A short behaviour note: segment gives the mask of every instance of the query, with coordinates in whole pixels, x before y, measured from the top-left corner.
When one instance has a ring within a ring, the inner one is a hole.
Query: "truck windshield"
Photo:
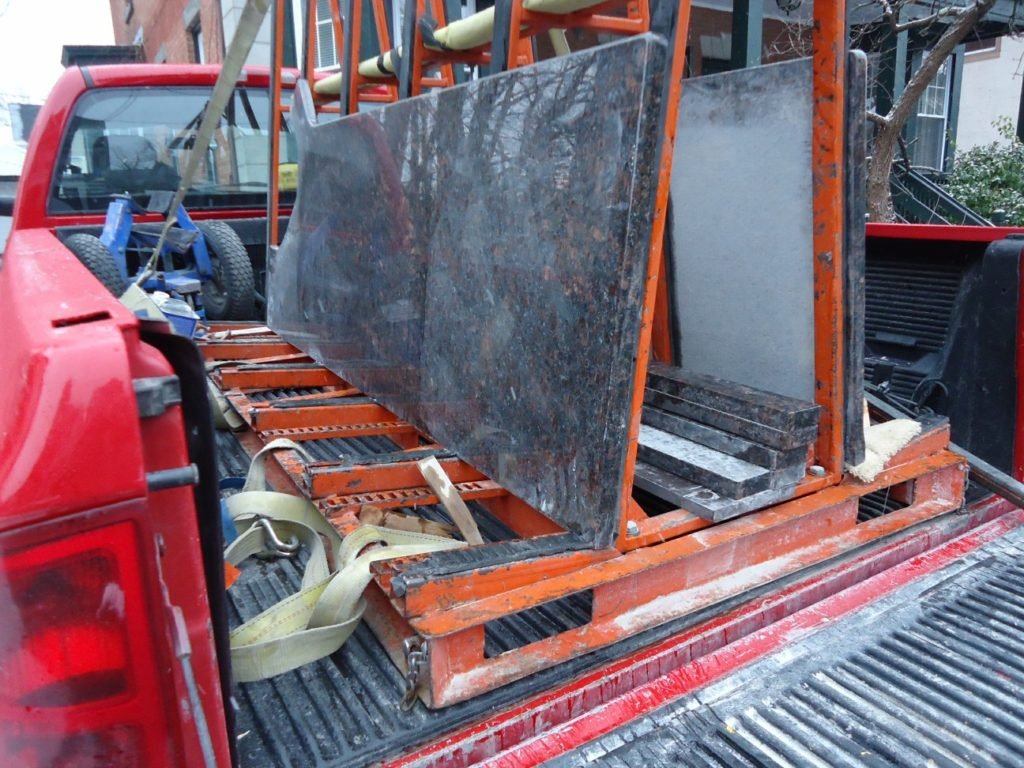
[[[50,214],[105,211],[113,194],[126,193],[143,196],[155,190],[176,190],[194,146],[196,135],[212,88],[148,87],[95,90],[79,98],[63,144],[48,206]],[[237,88],[185,198],[185,208],[258,208],[265,207],[269,176],[268,148],[269,96],[266,90]],[[282,135],[279,170],[293,168],[298,151],[286,127]],[[295,194],[283,183],[282,202],[289,203]]]

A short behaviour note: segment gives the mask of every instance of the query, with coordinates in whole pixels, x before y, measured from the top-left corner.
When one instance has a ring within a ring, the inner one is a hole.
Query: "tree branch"
[[[866,118],[868,121],[880,126],[888,126],[890,122],[888,118],[872,111],[868,110],[866,113]]]
[[[965,9],[947,6],[926,17],[905,22],[899,22],[899,9],[894,9],[892,3],[887,0],[878,0],[882,7],[883,15],[893,32],[897,33],[929,26],[944,18],[951,16],[955,17],[961,15]]]
[[[902,133],[898,137],[898,143],[905,169],[908,173],[911,169],[911,165],[907,143]]]
[[[868,170],[867,187],[869,216],[874,221],[888,221],[893,219],[890,178],[896,154],[901,148],[905,154],[906,148],[901,146],[901,134],[911,115],[916,111],[918,103],[929,84],[952,52],[992,7],[996,0],[976,0],[960,9],[956,13],[946,14],[947,20],[944,30],[932,47],[924,56],[920,65],[907,82],[900,96],[894,100],[892,107],[881,121],[868,115],[868,119],[878,125],[874,140],[871,163]],[[877,0],[890,14],[895,13],[893,6],[888,0]]]

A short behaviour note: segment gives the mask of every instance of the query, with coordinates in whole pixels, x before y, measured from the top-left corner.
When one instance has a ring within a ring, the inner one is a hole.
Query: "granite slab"
[[[759,421],[776,429],[785,430],[817,426],[821,408],[814,403],[780,395],[717,377],[686,370],[661,363],[651,363],[648,372],[648,385],[655,389],[710,406],[719,410],[732,411],[748,419]]]
[[[784,469],[798,464],[802,466],[806,463],[808,450],[806,445],[782,451],[771,448],[704,424],[699,423],[649,406],[644,406],[642,418],[644,424],[687,439],[715,450],[771,470]]]
[[[713,522],[722,522],[791,498],[796,490],[796,482],[784,484],[737,499],[720,495],[708,488],[689,481],[639,460],[636,465],[635,486],[690,513]]]
[[[720,410],[707,405],[653,389],[649,386],[645,391],[644,404],[727,432],[749,441],[759,443],[776,450],[785,451],[807,445],[817,437],[817,426],[805,427],[789,430],[779,430],[754,420],[744,418],[733,412]]]
[[[631,395],[654,202],[666,48],[660,38],[647,34],[314,126],[308,88],[298,87],[290,123],[298,138],[301,182],[287,236],[268,266],[268,321],[277,333],[596,548],[612,545],[619,527]]]
[[[671,182],[672,207],[673,283],[670,287],[677,310],[673,332],[678,336],[683,366],[690,371],[707,374],[807,401],[815,400],[812,167],[811,162],[813,89],[811,59],[800,59],[688,79],[682,88]]]
[[[644,424],[640,427],[638,458],[646,463],[690,481],[698,483],[722,495],[735,499],[768,489],[771,484],[771,472],[764,468],[662,430]]]

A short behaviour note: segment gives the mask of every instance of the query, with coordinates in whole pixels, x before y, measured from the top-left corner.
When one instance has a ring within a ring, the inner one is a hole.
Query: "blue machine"
[[[156,270],[141,286],[146,292],[161,291],[189,302],[200,317],[205,319],[202,303],[202,285],[215,277],[209,251],[203,234],[193,222],[183,205],[179,205],[176,214],[176,226],[169,230],[160,253]],[[173,201],[173,192],[152,192],[148,208],[143,209],[127,194],[115,195],[109,204],[103,229],[99,239],[111,254],[126,285],[136,280],[145,268],[159,240],[162,224],[134,224],[134,216],[145,213],[166,213]]]

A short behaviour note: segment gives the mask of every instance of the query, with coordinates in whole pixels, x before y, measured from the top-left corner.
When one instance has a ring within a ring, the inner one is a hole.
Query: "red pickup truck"
[[[970,513],[820,572],[742,596],[731,604],[551,670],[442,711],[399,711],[402,679],[369,632],[361,629],[339,655],[272,680],[232,687],[226,663],[228,627],[272,604],[299,581],[297,563],[261,563],[225,597],[217,476],[244,470],[247,455],[229,433],[212,434],[203,360],[191,342],[130,313],[61,242],[71,233],[99,231],[112,187],[100,137],[119,134],[145,135],[171,164],[187,146],[217,75],[217,68],[138,65],[67,70],[36,121],[0,272],[0,516],[0,573],[5,619],[0,625],[0,755],[12,766],[348,765],[391,760],[422,765],[535,764],[602,736],[768,652],[802,642],[806,632],[955,559],[1022,524],[1009,505],[975,494]],[[957,308],[988,245],[1007,231],[893,228],[868,231],[868,379],[908,400],[927,396],[939,411],[979,388],[1004,400],[1010,413],[977,407],[954,423],[954,438],[1019,476],[1024,455],[1016,371],[1020,338],[995,333],[987,359],[1001,363],[990,377],[968,364],[951,366],[978,376],[943,382],[952,329],[969,312]],[[267,72],[249,71],[239,85],[201,179],[185,201],[196,219],[224,219],[240,233],[259,272],[264,258]],[[903,296],[912,320],[897,332],[885,323]],[[607,741],[566,764],[587,764],[612,749]],[[1018,307],[1002,292],[1006,322],[1017,328]],[[909,558],[957,535],[939,554]],[[990,639],[979,635],[971,652],[976,663]],[[895,563],[892,577],[879,587],[879,571]],[[891,700],[885,716],[901,714]]]
[[[191,344],[143,323],[106,291],[61,241],[73,232],[100,232],[111,193],[143,192],[145,159],[111,156],[112,137],[143,136],[166,164],[183,162],[219,71],[216,67],[135,65],[68,69],[58,82],[36,121],[17,194],[0,276],[0,317],[5,327],[0,398],[6,405],[0,418],[0,571],[7,604],[0,634],[0,749],[8,765],[168,765],[229,764],[229,729],[215,637],[226,638],[223,602],[206,596],[224,587],[218,531],[203,531],[204,519],[219,525],[211,438],[201,362]],[[269,117],[268,72],[247,71],[237,88],[201,173],[184,202],[197,219],[224,219],[243,237],[258,270],[263,266]]]

